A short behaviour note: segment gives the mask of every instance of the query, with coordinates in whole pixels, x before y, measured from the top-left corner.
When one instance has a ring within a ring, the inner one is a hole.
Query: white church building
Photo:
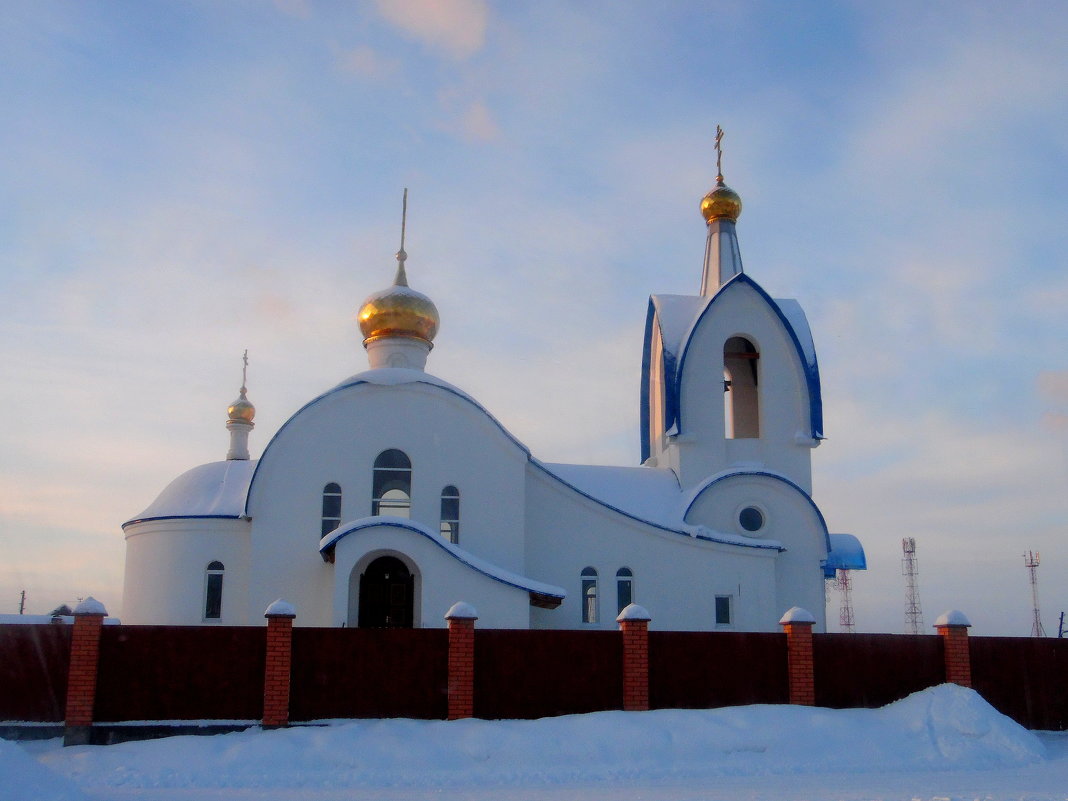
[[[823,437],[819,368],[806,316],[795,300],[774,299],[743,270],[735,226],[743,204],[720,176],[701,204],[708,234],[699,294],[651,296],[642,355],[640,467],[553,464],[539,460],[475,399],[425,369],[440,319],[433,301],[408,286],[403,238],[393,285],[370,296],[357,313],[370,368],[337,384],[297,410],[269,441],[258,460],[250,459],[248,440],[255,412],[244,387],[228,411],[230,447],[225,460],[203,464],[177,477],[146,509],[122,525],[126,543],[124,623],[256,625],[270,602],[281,597],[295,605],[298,626],[441,627],[450,605],[465,600],[478,610],[481,628],[614,629],[617,612],[633,601],[650,609],[653,629],[775,631],[782,612],[796,605],[815,612],[818,630],[825,630],[824,580],[838,568],[864,568],[864,550],[851,534],[832,534],[811,495],[811,453]]]

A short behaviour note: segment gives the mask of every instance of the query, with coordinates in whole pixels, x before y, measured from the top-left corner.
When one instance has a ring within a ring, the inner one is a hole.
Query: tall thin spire
[[[405,269],[405,262],[407,258],[407,254],[404,247],[406,228],[406,222],[407,200],[408,189],[404,188],[403,192],[402,207],[402,215],[401,238],[400,247],[396,254],[396,258],[398,262],[398,266],[394,282],[394,285],[401,286],[408,286]]]
[[[701,285],[701,293],[704,297],[713,295],[734,276],[743,272],[741,256],[734,224],[741,212],[742,202],[738,194],[724,184],[722,164],[724,130],[717,124],[714,140],[716,155],[716,186],[701,200],[701,212],[707,224],[708,230]]]

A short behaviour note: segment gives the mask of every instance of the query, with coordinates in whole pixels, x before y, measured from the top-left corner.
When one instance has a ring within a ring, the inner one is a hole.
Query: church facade
[[[775,631],[782,611],[798,605],[815,613],[818,631],[825,629],[824,579],[838,567],[864,568],[863,550],[852,535],[831,533],[811,494],[811,453],[823,437],[819,370],[809,326],[797,301],[773,299],[743,270],[735,227],[742,202],[720,177],[701,205],[708,231],[700,294],[651,296],[642,356],[640,467],[556,464],[540,461],[475,399],[424,369],[440,319],[432,300],[408,286],[403,238],[394,285],[369,297],[357,314],[370,366],[297,409],[253,461],[247,446],[255,412],[244,387],[228,411],[228,458],[194,468],[175,479],[148,508],[123,525],[126,542],[124,623],[255,625],[270,602],[281,597],[296,606],[298,626],[440,627],[451,604],[464,600],[477,608],[482,628],[614,629],[616,613],[633,601],[648,608],[658,629]]]

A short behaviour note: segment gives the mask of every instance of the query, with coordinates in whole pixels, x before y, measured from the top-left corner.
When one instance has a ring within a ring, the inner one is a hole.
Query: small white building
[[[699,295],[652,295],[642,355],[640,467],[542,463],[475,399],[424,369],[440,319],[432,300],[407,286],[403,240],[394,285],[369,297],[357,313],[371,369],[344,380],[297,410],[270,440],[258,461],[250,459],[248,440],[255,412],[244,387],[229,409],[230,448],[226,459],[199,466],[176,478],[147,509],[123,524],[127,548],[123,620],[128,623],[193,624],[254,624],[271,601],[282,596],[296,606],[299,626],[440,627],[451,604],[464,600],[478,608],[481,627],[614,629],[616,613],[633,600],[648,608],[658,629],[775,631],[783,610],[797,605],[816,612],[818,631],[824,628],[824,578],[837,567],[863,568],[863,550],[851,535],[829,535],[823,515],[811,496],[811,452],[822,439],[821,379],[806,317],[796,300],[774,300],[743,270],[735,227],[742,201],[720,178],[701,204],[709,232]]]

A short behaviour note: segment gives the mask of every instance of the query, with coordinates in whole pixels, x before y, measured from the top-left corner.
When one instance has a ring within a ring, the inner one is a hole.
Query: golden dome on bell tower
[[[725,185],[722,170],[722,152],[721,143],[724,133],[721,127],[717,125],[717,130],[715,140],[715,146],[717,153],[717,169],[716,186],[702,198],[700,207],[702,215],[707,223],[720,219],[725,219],[733,222],[737,221],[742,209],[742,202],[738,193]]]

